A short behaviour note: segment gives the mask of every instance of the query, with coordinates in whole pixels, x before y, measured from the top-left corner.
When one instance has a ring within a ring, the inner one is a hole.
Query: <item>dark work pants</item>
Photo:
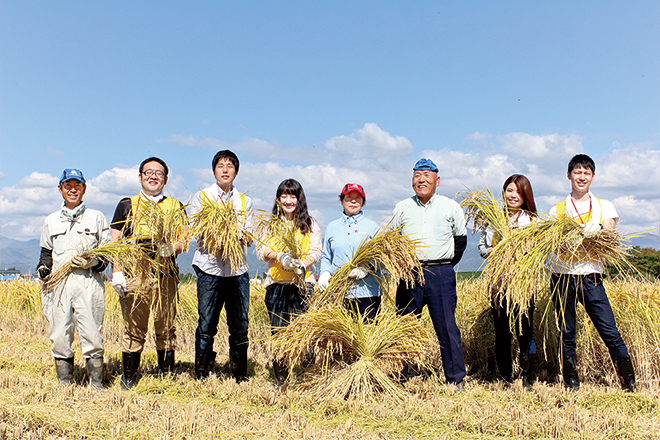
[[[380,309],[381,301],[381,296],[370,296],[372,297],[349,298],[345,298],[343,302],[344,307],[350,311],[357,312],[364,317],[366,322],[370,323],[374,320]]]
[[[511,345],[513,334],[509,322],[506,299],[501,304],[494,296],[491,300],[491,310],[493,318],[495,334],[495,351],[497,364],[499,372],[504,377],[511,378],[512,374]],[[533,334],[534,303],[528,309],[528,316],[519,316],[516,320],[515,330],[518,341],[520,354],[536,354],[535,342]],[[517,309],[512,312],[517,315]]]
[[[419,318],[426,304],[440,345],[444,371],[448,382],[453,383],[460,383],[466,375],[460,336],[460,332],[455,319],[455,312],[457,301],[455,274],[451,265],[447,265],[433,266],[424,269],[425,284],[421,285],[417,283],[410,289],[406,287],[405,283],[400,284],[397,290],[396,301],[399,314],[415,313]]]
[[[199,319],[195,337],[196,350],[203,351],[213,348],[214,337],[217,333],[220,311],[225,307],[229,336],[230,355],[237,356],[242,353],[247,353],[248,345],[249,280],[249,275],[245,273],[239,276],[221,277],[208,274],[193,266],[197,276],[197,290]]]
[[[269,285],[266,289],[265,300],[265,304],[269,314],[272,334],[275,334],[280,328],[288,325],[296,316],[305,312],[307,308],[306,302],[310,292],[306,290],[302,290],[292,284],[283,284],[276,283]]]
[[[614,315],[603,285],[603,281],[600,275],[590,275],[586,276],[553,274],[551,278],[551,286],[557,319],[561,333],[562,348],[564,357],[576,356],[576,309],[577,301],[581,302],[610,353],[612,359],[616,359],[629,356],[628,350],[620,334],[615,321]]]

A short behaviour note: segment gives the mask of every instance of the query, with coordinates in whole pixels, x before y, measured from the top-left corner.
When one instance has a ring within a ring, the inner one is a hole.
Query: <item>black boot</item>
[[[121,379],[121,390],[128,390],[135,386],[138,381],[136,377],[140,362],[141,353],[132,353],[122,352],[123,368],[123,373]]]
[[[174,354],[174,350],[157,350],[158,370],[160,375],[170,374],[174,374],[175,358]]]
[[[579,376],[577,371],[576,360],[576,356],[566,356],[563,360],[563,375],[564,383],[567,388],[572,391],[576,391],[580,388]]]
[[[521,375],[523,388],[530,391],[535,380],[534,361],[534,354],[528,353],[520,353],[519,359],[521,370]]]
[[[71,384],[73,371],[74,359],[73,357],[64,359],[60,358],[55,358],[55,362],[56,372],[58,380],[61,385],[67,385]]]
[[[233,377],[234,377],[237,383],[241,383],[247,381],[247,347],[241,347],[235,351],[230,350],[230,365]]]
[[[634,368],[630,357],[623,357],[614,360],[615,366],[623,388],[627,392],[635,392],[636,385]]]
[[[195,355],[195,378],[199,380],[203,379],[209,376],[210,372],[212,369],[215,361],[216,353],[212,349],[202,350],[197,349]]]
[[[273,370],[274,376],[277,382],[277,386],[280,387],[284,385],[286,381],[288,374],[287,370],[279,361],[275,360],[273,362]]]
[[[96,358],[91,358],[87,359],[87,369],[90,380],[90,385],[91,387],[99,390],[104,389],[103,382],[103,357],[98,357]]]

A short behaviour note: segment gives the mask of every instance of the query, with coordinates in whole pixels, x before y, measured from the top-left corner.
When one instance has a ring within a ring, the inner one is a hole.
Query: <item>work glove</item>
[[[325,291],[329,285],[329,281],[331,277],[331,273],[326,271],[322,273],[319,277],[317,284],[318,286],[321,291]]]
[[[295,259],[292,257],[290,253],[279,253],[277,256],[277,260],[282,266],[285,270],[293,271],[296,267],[294,263]]]
[[[120,298],[124,298],[127,287],[126,279],[122,271],[113,272],[112,279],[112,288],[116,291]]]
[[[174,247],[172,243],[163,243],[159,244],[157,249],[160,256],[165,258],[173,256],[175,252],[174,251]]]
[[[585,237],[587,237],[592,236],[597,234],[602,230],[602,226],[598,223],[592,222],[590,222],[583,225],[582,226],[583,230],[582,232]]]
[[[38,267],[37,272],[39,277],[43,282],[51,273],[51,269],[44,265]]]
[[[98,264],[98,260],[95,258],[86,258],[82,256],[78,255],[71,260],[71,267],[74,269],[88,269]]]
[[[304,263],[300,260],[298,259],[294,259],[293,261],[294,269],[293,269],[296,274],[300,276],[304,275],[306,270],[305,269]]]
[[[359,280],[364,278],[368,275],[368,271],[362,267],[358,267],[353,269],[352,269],[349,274],[349,279]]]

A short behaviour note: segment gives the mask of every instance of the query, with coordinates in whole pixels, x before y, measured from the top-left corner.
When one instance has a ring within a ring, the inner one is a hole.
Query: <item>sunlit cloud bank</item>
[[[567,163],[575,153],[591,153],[584,150],[581,137],[575,134],[548,134],[510,133],[499,136],[479,132],[466,136],[467,146],[461,149],[448,148],[418,152],[406,137],[389,133],[374,123],[368,123],[354,132],[333,137],[318,146],[285,146],[260,139],[250,138],[231,144],[220,139],[173,135],[161,140],[190,148],[204,148],[209,154],[200,166],[170,177],[165,193],[187,203],[192,193],[214,182],[210,162],[215,150],[230,148],[242,159],[236,186],[252,198],[257,209],[271,210],[277,185],[286,178],[294,178],[301,182],[306,192],[309,208],[322,226],[340,215],[338,195],[343,185],[350,182],[362,184],[367,192],[366,214],[378,222],[389,216],[397,202],[413,194],[411,187],[412,166],[421,157],[431,158],[440,168],[441,185],[438,192],[449,197],[466,188],[473,189],[488,187],[498,193],[505,178],[514,173],[524,174],[531,180],[539,208],[545,211],[564,198],[571,188],[566,176]],[[594,195],[614,201],[621,218],[621,230],[628,232],[657,228],[660,209],[660,177],[656,172],[660,167],[660,151],[652,143],[613,148],[609,153],[596,157],[597,173],[592,188]],[[44,216],[60,207],[61,199],[56,187],[58,176],[33,172],[15,184],[0,188],[0,234],[19,239],[38,237]],[[88,191],[84,199],[89,206],[102,210],[110,219],[120,197],[135,195],[139,190],[136,167],[116,166],[88,179]]]

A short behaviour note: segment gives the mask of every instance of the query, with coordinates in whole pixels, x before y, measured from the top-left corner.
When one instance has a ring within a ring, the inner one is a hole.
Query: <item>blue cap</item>
[[[415,171],[422,170],[426,170],[436,172],[438,172],[438,168],[432,160],[424,158],[421,158],[415,165],[413,169]]]
[[[60,184],[69,180],[76,180],[82,183],[83,184],[87,183],[86,182],[81,171],[77,169],[65,169],[62,174],[59,183]]]

